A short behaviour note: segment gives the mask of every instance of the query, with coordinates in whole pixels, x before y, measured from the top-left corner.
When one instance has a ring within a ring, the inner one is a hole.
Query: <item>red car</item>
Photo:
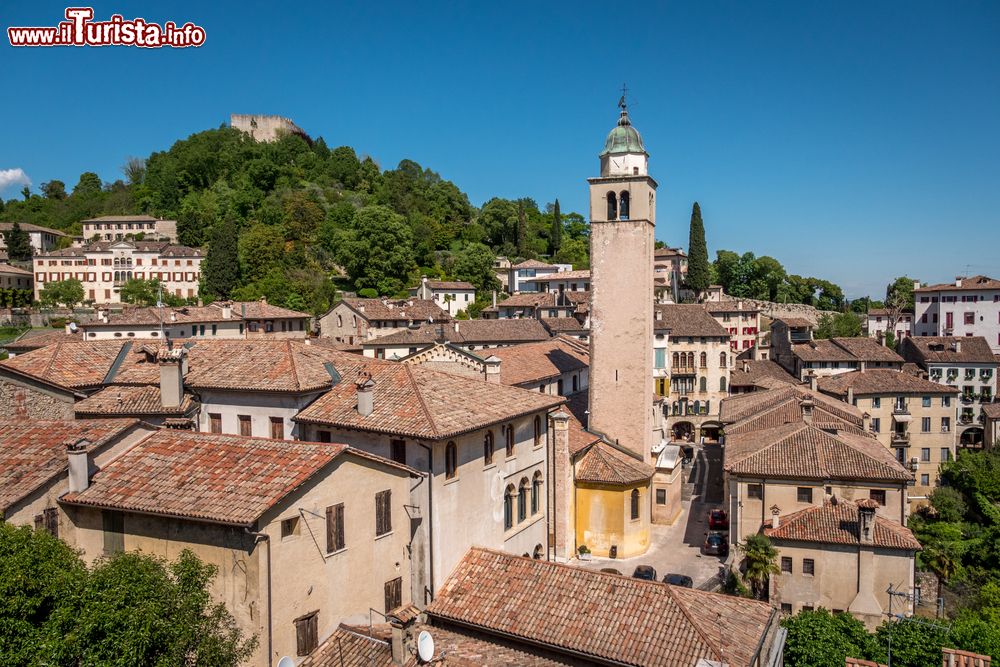
[[[719,509],[715,509],[710,512],[708,523],[710,530],[728,530],[729,526],[728,514],[723,510]]]

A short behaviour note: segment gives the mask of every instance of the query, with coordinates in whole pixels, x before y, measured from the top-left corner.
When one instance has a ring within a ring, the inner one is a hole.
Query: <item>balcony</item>
[[[908,445],[910,440],[910,436],[908,432],[901,432],[893,431],[891,434],[891,443],[894,445]]]
[[[893,406],[893,414],[898,415],[906,415],[910,414],[907,403],[895,403]]]
[[[693,366],[677,366],[671,368],[671,374],[683,376],[684,375],[690,375],[692,376],[697,374],[697,369]]]
[[[965,413],[960,416],[958,420],[960,424],[969,424],[973,423],[974,419],[973,415],[970,413]]]

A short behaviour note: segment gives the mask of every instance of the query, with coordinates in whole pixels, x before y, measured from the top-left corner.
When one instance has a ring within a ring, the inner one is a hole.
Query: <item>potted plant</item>
[[[579,546],[578,550],[578,556],[581,561],[591,561],[591,552],[587,546],[584,544]]]

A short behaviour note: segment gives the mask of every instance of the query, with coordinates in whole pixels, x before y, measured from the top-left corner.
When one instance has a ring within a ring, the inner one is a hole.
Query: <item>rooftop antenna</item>
[[[623,82],[622,91],[622,95],[617,105],[624,111],[627,106],[626,102],[627,98],[627,85]]]

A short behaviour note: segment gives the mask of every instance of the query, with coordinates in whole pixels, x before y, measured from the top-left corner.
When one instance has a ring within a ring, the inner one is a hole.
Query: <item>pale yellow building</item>
[[[928,496],[938,484],[941,464],[954,459],[956,451],[957,433],[954,422],[959,393],[957,389],[923,379],[907,372],[881,369],[870,369],[820,378],[817,385],[820,391],[853,405],[868,415],[869,429],[882,445],[892,452],[899,462],[914,472],[915,486],[910,490],[909,499],[914,507],[928,503]]]

